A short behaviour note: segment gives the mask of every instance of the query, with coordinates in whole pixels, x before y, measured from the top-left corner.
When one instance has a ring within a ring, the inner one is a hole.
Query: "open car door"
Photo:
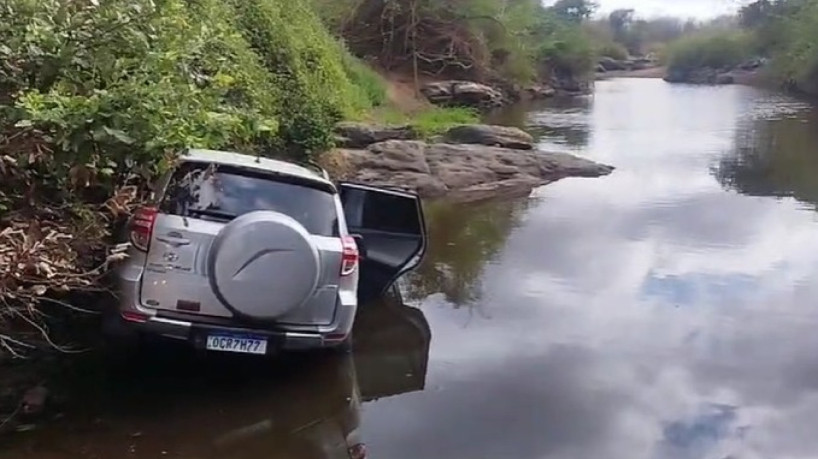
[[[399,277],[417,266],[425,253],[426,243],[426,228],[419,197],[411,193],[381,189],[364,185],[341,183],[339,189],[348,228],[351,234],[360,236],[363,248],[358,293],[359,304],[364,304],[381,296]]]

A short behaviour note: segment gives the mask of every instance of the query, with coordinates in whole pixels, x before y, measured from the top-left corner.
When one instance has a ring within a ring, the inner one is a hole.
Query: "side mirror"
[[[355,240],[359,253],[359,258],[363,259],[367,258],[367,251],[365,241],[363,236],[359,234],[352,234],[351,237]]]

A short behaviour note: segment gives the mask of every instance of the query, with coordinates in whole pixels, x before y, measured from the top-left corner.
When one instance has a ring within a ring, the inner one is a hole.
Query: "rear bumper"
[[[355,317],[355,306],[339,306],[334,324],[324,327],[315,327],[311,330],[295,330],[246,327],[239,324],[231,324],[226,320],[218,324],[176,318],[162,317],[155,312],[141,308],[129,308],[125,310],[111,310],[106,313],[103,328],[106,335],[127,339],[142,335],[153,335],[188,342],[198,348],[204,348],[207,335],[222,333],[248,334],[267,337],[270,344],[270,350],[305,350],[335,347],[343,343],[352,331],[352,327]]]
[[[125,339],[133,338],[140,335],[153,335],[188,342],[195,348],[204,349],[207,336],[211,334],[231,333],[245,335],[262,336],[268,339],[270,352],[277,350],[307,350],[336,347],[342,343],[350,332],[327,333],[315,332],[301,332],[212,325],[158,317],[150,317],[143,321],[128,320],[115,313],[111,313],[106,316],[104,323],[104,330],[107,335]]]
[[[354,292],[341,291],[338,296],[334,317],[331,323],[326,325],[305,325],[301,326],[284,324],[268,328],[258,328],[246,325],[229,318],[210,318],[203,316],[190,315],[186,317],[177,315],[170,317],[157,310],[142,307],[138,302],[142,268],[135,264],[127,264],[119,270],[119,287],[120,301],[116,308],[106,311],[104,323],[104,331],[107,335],[125,338],[143,335],[155,335],[189,342],[195,346],[204,347],[204,341],[208,333],[230,333],[249,334],[268,337],[270,342],[275,344],[275,348],[283,350],[305,350],[335,347],[343,343],[352,330],[357,309],[357,299]]]

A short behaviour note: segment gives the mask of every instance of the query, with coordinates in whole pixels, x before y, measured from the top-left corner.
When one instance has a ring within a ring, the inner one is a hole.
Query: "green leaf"
[[[116,129],[109,128],[107,127],[103,127],[104,132],[118,141],[125,144],[130,145],[136,142],[133,138],[127,135],[124,131]]]

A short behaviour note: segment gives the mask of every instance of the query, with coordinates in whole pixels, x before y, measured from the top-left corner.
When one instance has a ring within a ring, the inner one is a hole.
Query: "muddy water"
[[[425,266],[403,282],[404,293],[365,308],[357,326],[355,352],[340,356],[293,356],[277,361],[202,359],[176,349],[158,349],[152,359],[127,362],[118,371],[102,370],[92,358],[67,375],[59,419],[0,445],[0,458],[283,458],[344,457],[349,446],[364,442],[372,458],[620,458],[637,459],[818,458],[818,442],[813,421],[818,415],[818,161],[818,115],[802,102],[751,88],[669,86],[659,80],[612,80],[599,82],[594,97],[511,110],[494,121],[528,126],[546,148],[574,152],[619,168],[603,179],[570,179],[538,190],[530,198],[471,207],[432,206],[428,209],[432,238]]]

